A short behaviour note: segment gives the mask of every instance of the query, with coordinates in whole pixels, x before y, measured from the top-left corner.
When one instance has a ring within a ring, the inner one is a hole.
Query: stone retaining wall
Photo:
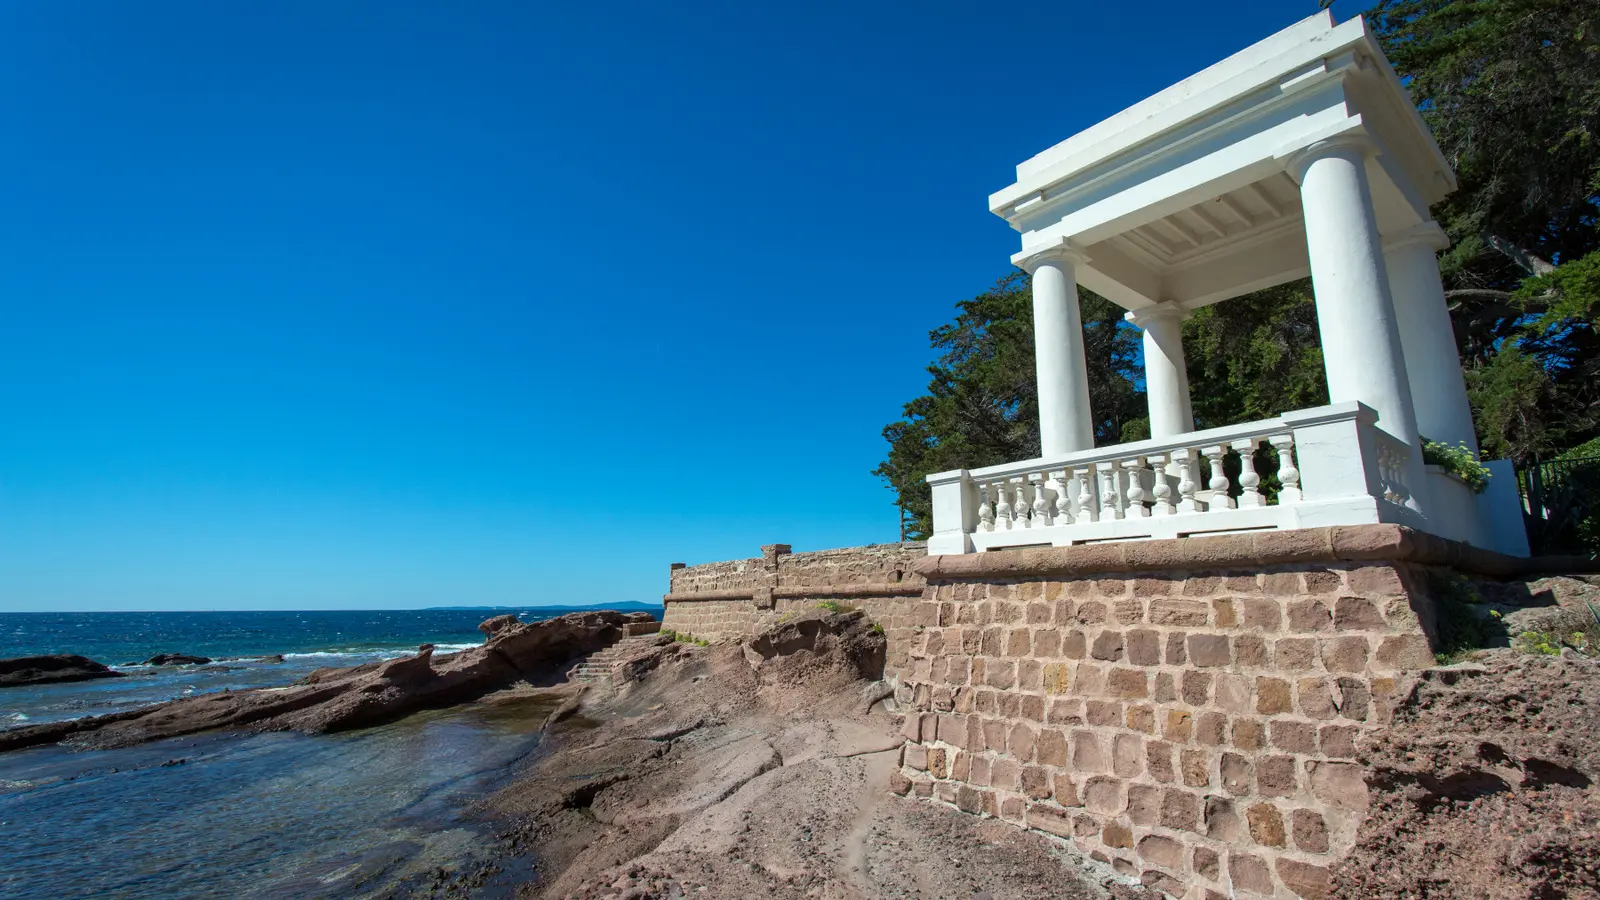
[[[1070,839],[1085,853],[1172,896],[1208,900],[1231,897],[1323,897],[1332,867],[1352,846],[1367,803],[1365,773],[1354,757],[1357,737],[1385,724],[1399,675],[1433,665],[1434,605],[1428,591],[1431,564],[1444,560],[1466,569],[1475,561],[1455,546],[1391,525],[1092,546],[930,557],[918,566],[930,583],[910,608],[907,660],[896,694],[905,709],[905,746],[894,789]],[[1504,558],[1481,558],[1479,569],[1510,565]]]
[[[764,545],[762,557],[689,566],[672,564],[669,593],[665,595],[662,627],[712,641],[741,639],[758,633],[793,611],[815,608],[820,602],[831,601],[863,609],[872,620],[883,626],[890,641],[886,677],[897,678],[908,659],[911,634],[910,616],[913,602],[919,600],[927,580],[912,567],[926,556],[926,544],[920,541],[798,553],[792,553],[788,545]]]

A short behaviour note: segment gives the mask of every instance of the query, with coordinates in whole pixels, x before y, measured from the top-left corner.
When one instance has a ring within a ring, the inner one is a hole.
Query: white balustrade
[[[1375,427],[1372,410],[1355,402],[1290,413],[1269,420],[983,468],[930,475],[935,495],[935,518],[929,553],[968,552],[1009,546],[1052,545],[1387,521],[1411,522],[1405,503],[1410,495],[1404,477],[1408,447]],[[1267,480],[1257,468],[1259,450],[1263,461],[1275,458],[1275,479]]]

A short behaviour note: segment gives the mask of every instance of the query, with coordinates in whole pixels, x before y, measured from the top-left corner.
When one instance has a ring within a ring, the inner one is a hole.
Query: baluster
[[[1292,434],[1269,436],[1268,441],[1277,451],[1279,460],[1278,477],[1281,483],[1278,499],[1278,505],[1298,503],[1304,498],[1299,484],[1300,473],[1295,463],[1293,452],[1294,440]]]
[[[1235,508],[1235,502],[1229,495],[1230,482],[1225,472],[1223,461],[1228,448],[1220,445],[1214,445],[1201,448],[1200,452],[1208,461],[1210,473],[1208,486],[1213,493],[1207,507],[1212,511],[1218,511]]]
[[[1380,443],[1378,455],[1379,461],[1380,477],[1384,493],[1384,498],[1390,502],[1399,503],[1398,485],[1394,455],[1385,441]]]
[[[1035,527],[1044,527],[1052,524],[1051,517],[1054,507],[1052,500],[1054,493],[1049,489],[1048,473],[1040,473],[1035,476],[1029,476],[1030,482],[1035,477],[1039,479],[1038,483],[1033,487],[1032,522]]]
[[[1018,527],[1024,529],[1031,528],[1035,524],[1031,518],[1032,506],[1032,484],[1030,478],[1025,474],[1017,481],[1014,511],[1014,515],[1018,522]]]
[[[1103,462],[1095,465],[1099,477],[1100,517],[1101,521],[1111,521],[1122,518],[1121,512],[1118,508],[1118,494],[1115,483],[1116,481],[1115,462]]]
[[[1169,477],[1166,472],[1167,455],[1150,455],[1148,459],[1154,474],[1154,483],[1152,491],[1154,500],[1151,512],[1156,516],[1172,515],[1177,511],[1170,499],[1173,492]]]
[[[1259,438],[1252,437],[1233,442],[1232,448],[1239,453],[1241,460],[1241,472],[1239,480],[1242,491],[1237,503],[1240,508],[1253,508],[1266,506],[1265,498],[1259,490],[1260,478],[1255,469],[1254,453],[1260,442]]]
[[[993,501],[994,492],[992,484],[984,483],[979,485],[981,500],[979,508],[980,531],[992,533],[995,529],[995,513]]]
[[[1180,498],[1177,508],[1179,513],[1194,513],[1206,511],[1203,503],[1196,499],[1197,484],[1193,477],[1197,474],[1194,470],[1197,465],[1192,449],[1184,448],[1173,452],[1172,457],[1179,470],[1178,490]]]
[[[1091,476],[1092,469],[1088,467],[1081,467],[1073,470],[1073,478],[1080,491],[1077,496],[1078,516],[1083,522],[1093,523],[1099,520],[1095,501]]]
[[[1145,494],[1142,481],[1145,468],[1145,461],[1143,456],[1126,460],[1121,463],[1127,480],[1125,517],[1130,518],[1148,517],[1150,513],[1144,502]]]
[[[997,528],[1002,531],[1011,530],[1013,523],[1011,493],[1011,487],[1008,480],[1002,480],[995,483],[997,491],[998,502],[996,508]]]
[[[1068,492],[1071,486],[1070,471],[1063,470],[1059,481],[1051,472],[1050,479],[1047,483],[1054,492],[1054,499],[1055,509],[1054,524],[1064,525],[1073,523],[1072,507],[1072,499]]]

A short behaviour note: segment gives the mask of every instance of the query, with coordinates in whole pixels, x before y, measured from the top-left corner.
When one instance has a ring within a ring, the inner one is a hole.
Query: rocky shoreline
[[[429,645],[413,656],[345,668],[321,669],[289,687],[206,694],[107,715],[0,730],[0,752],[62,742],[78,747],[107,749],[217,729],[288,730],[319,733],[379,724],[425,708],[438,708],[471,701],[516,684],[549,685],[560,681],[565,663],[616,642],[627,631],[653,627],[650,614],[601,611],[571,614],[528,624],[506,615],[483,623],[484,645],[437,657]]]

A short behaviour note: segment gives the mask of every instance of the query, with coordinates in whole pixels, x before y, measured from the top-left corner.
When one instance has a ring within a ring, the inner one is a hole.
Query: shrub
[[[1438,642],[1435,658],[1440,665],[1448,665],[1461,660],[1474,651],[1488,646],[1496,630],[1492,619],[1479,613],[1476,607],[1484,602],[1467,578],[1457,573],[1435,570],[1428,574],[1429,592],[1435,604]]]
[[[1491,473],[1465,443],[1455,447],[1439,442],[1423,439],[1422,457],[1425,463],[1438,466],[1464,483],[1476,494],[1480,494],[1486,489]]]
[[[830,600],[817,602],[816,607],[832,613],[843,613],[854,612],[856,608],[850,605]]]

